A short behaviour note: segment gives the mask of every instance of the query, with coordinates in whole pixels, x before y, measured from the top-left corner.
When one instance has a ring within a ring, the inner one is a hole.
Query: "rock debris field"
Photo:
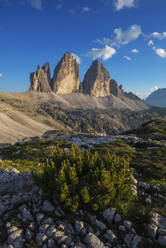
[[[71,247],[76,248],[104,248],[113,247],[115,248],[166,247],[166,218],[155,211],[151,212],[151,223],[146,224],[146,235],[142,236],[136,231],[135,224],[128,220],[123,218],[121,214],[114,208],[109,208],[98,215],[94,215],[86,211],[80,210],[73,215],[70,219],[68,213],[64,212],[59,202],[51,202],[44,197],[40,189],[33,182],[31,174],[27,172],[20,172],[14,168],[10,169],[0,170],[0,248],[18,248],[31,247],[54,248],[58,247],[65,248]],[[147,183],[141,181],[135,170],[131,186],[134,194],[143,197],[145,205],[150,206],[154,199],[163,199],[165,203],[162,209],[166,209],[166,199],[162,193],[166,191],[166,187],[157,184],[153,186]],[[113,141],[118,138],[122,138],[131,142],[138,142],[137,138],[133,136],[102,137],[92,138],[72,136],[61,136],[57,139],[69,139],[69,143],[75,143],[79,146],[85,145],[90,147],[96,144],[101,144]],[[20,142],[21,146],[25,142]]]
[[[20,173],[15,169],[7,169],[0,172],[0,231],[1,247],[8,248],[36,247],[51,248],[61,247],[64,248],[70,247],[79,248],[85,248],[83,247],[96,248],[112,247],[121,248],[137,248],[145,240],[136,233],[133,223],[127,220],[122,219],[122,215],[118,214],[115,208],[106,209],[99,218],[84,211],[79,211],[74,216],[76,220],[70,222],[58,202],[53,204],[47,200],[43,198],[40,189],[35,186],[29,173]],[[156,212],[152,212],[152,223],[147,226],[147,230],[149,237],[146,241],[150,244],[154,241],[162,247],[166,247],[166,218]],[[138,190],[144,195],[146,204],[151,204],[151,196],[147,193],[151,188],[151,186],[143,182],[139,182],[133,177],[132,182],[133,192],[138,195]],[[156,197],[163,197],[160,193],[160,188],[155,186]],[[85,219],[84,221],[80,219]]]

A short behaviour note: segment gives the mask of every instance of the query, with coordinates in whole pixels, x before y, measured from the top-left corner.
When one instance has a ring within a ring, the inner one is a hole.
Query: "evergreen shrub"
[[[109,153],[101,154],[97,152],[93,153],[89,151],[82,151],[75,145],[73,145],[69,153],[58,147],[55,148],[54,154],[54,158],[46,161],[44,168],[44,172],[41,176],[34,175],[35,180],[42,190],[45,195],[52,201],[59,201],[64,209],[74,212],[80,209],[84,209],[96,211],[104,210],[105,208],[126,203],[132,199],[132,193],[130,185],[130,179],[132,175],[132,171],[129,167],[129,162],[125,159]]]

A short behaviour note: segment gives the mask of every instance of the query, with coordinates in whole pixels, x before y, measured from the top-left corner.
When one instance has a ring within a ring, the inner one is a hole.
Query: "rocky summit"
[[[111,79],[110,84],[110,93],[119,98],[122,98],[124,94],[123,95],[122,85],[118,86],[118,83],[113,79]]]
[[[53,92],[57,95],[64,95],[74,93],[81,93],[95,97],[104,97],[108,96],[113,95],[121,99],[123,98],[124,94],[122,89],[122,85],[118,86],[118,84],[114,79],[110,79],[110,75],[108,71],[104,67],[102,63],[98,60],[93,61],[90,67],[86,73],[83,81],[81,84],[80,77],[80,67],[72,53],[66,52],[60,61],[56,66],[54,72],[53,78],[51,79],[50,67],[48,61],[41,69],[39,66],[37,72],[31,73],[30,78],[31,83],[30,87],[30,91],[44,92],[46,93]]]
[[[51,85],[52,91],[59,95],[64,94],[68,94],[79,91],[80,81],[80,70],[79,65],[76,60],[71,53],[68,52],[64,54],[64,55],[60,62],[58,63],[54,71],[54,74]]]
[[[31,81],[30,89],[31,91],[44,92],[49,93],[51,90],[50,85],[48,79],[49,81],[49,64],[45,65],[42,69],[39,65],[37,71],[30,74],[30,83]]]
[[[83,83],[83,92],[88,94],[92,96],[99,97],[109,96],[110,94],[110,76],[108,72],[104,67],[101,62],[100,62],[97,60],[95,60],[85,75]]]
[[[50,66],[48,62],[46,62],[44,66],[42,68],[46,74],[47,75],[47,79],[50,86],[51,84],[51,77]]]

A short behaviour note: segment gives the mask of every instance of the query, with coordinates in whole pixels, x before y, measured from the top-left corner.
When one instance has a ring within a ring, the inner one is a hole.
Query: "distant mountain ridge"
[[[166,88],[161,88],[163,89],[159,89],[153,92],[145,99],[145,103],[149,104],[149,105],[161,107],[166,107]]]

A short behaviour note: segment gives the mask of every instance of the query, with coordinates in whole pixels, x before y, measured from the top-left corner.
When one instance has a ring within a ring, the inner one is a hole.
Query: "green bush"
[[[117,203],[124,203],[129,201],[132,197],[132,192],[130,186],[130,179],[132,175],[132,171],[129,167],[129,161],[115,155],[111,155],[108,153],[99,155],[97,152],[93,153],[89,151],[82,151],[74,144],[71,149],[70,153],[66,153],[63,149],[56,147],[53,160],[47,160],[47,161],[44,167],[44,172],[41,176],[33,175],[37,183],[41,188],[44,194],[53,201],[57,200],[62,203],[63,207],[68,210],[74,212],[81,208],[95,211],[102,210]]]

